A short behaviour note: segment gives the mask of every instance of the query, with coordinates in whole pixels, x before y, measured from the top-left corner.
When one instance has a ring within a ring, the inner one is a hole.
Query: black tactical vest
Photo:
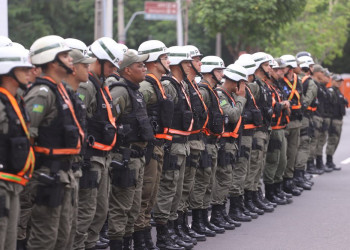
[[[309,76],[304,82],[303,84],[302,82],[303,86],[303,95],[306,95],[309,85],[310,80],[311,80],[313,79]],[[317,108],[317,97],[315,98],[314,99],[309,106],[309,107],[313,108]]]
[[[209,112],[208,115],[209,115],[209,119],[206,127],[208,128],[211,133],[216,134],[221,134],[223,131],[223,127],[225,120],[225,116],[221,113],[219,105],[219,99],[217,93],[215,89],[210,89],[210,87],[206,84],[201,83],[198,85],[200,88],[204,88],[208,92],[210,97],[211,105],[210,107],[207,107]]]
[[[131,99],[132,107],[132,111],[128,114],[122,114],[116,122],[118,129],[121,128],[127,132],[124,134],[122,133],[118,134],[117,141],[117,147],[122,146],[129,146],[130,143],[139,142],[144,142],[151,141],[154,135],[147,112],[146,105],[143,98],[142,94],[138,91],[138,87],[127,81],[126,83],[122,82],[117,82],[113,83],[109,86],[110,90],[117,86],[121,86],[127,89],[129,95]]]
[[[263,83],[258,79],[256,79],[256,83],[259,85],[260,89],[260,96],[258,100],[257,101],[257,105],[261,111],[262,112],[263,120],[265,126],[268,127],[271,125],[271,121],[273,113],[272,104],[272,95],[271,91],[267,85]]]
[[[275,99],[276,103],[273,110],[274,114],[274,115],[271,121],[271,126],[273,127],[278,125],[279,126],[283,126],[287,124],[287,117],[286,119],[287,114],[285,109],[282,109],[282,105],[279,103],[279,99],[281,101],[285,100],[285,97],[282,92],[277,86],[273,86],[273,88],[271,88],[272,93],[275,95]],[[278,122],[278,121],[280,121],[279,125]],[[281,116],[281,120],[280,118]]]
[[[302,112],[301,108],[299,109],[291,109],[291,113],[290,118],[291,121],[296,120],[302,120]],[[280,80],[281,90],[282,90],[284,95],[287,96],[287,100],[290,95],[292,91],[292,90],[283,79]],[[300,81],[298,77],[297,81],[296,90],[299,94],[300,96],[300,100],[302,97],[302,86]],[[290,100],[291,106],[297,106],[298,104],[298,99],[296,95],[297,94],[294,94],[292,99]],[[294,78],[293,81],[291,83],[293,86]],[[301,99],[300,102],[302,101]]]
[[[185,96],[181,89],[181,87],[177,81],[171,77],[167,76],[163,76],[161,80],[163,80],[161,81],[167,80],[173,85],[176,90],[178,99],[178,103],[174,103],[174,113],[171,128],[174,129],[181,131],[187,131],[190,127],[193,118],[193,114],[191,109],[188,104]]]
[[[8,134],[0,134],[0,165],[2,165],[0,171],[13,174],[17,174],[24,167],[25,161],[30,149],[30,143],[21,125],[20,121],[9,100],[6,95],[0,93],[0,100],[5,106],[5,111],[7,115],[8,119]],[[24,119],[25,119],[26,123],[30,120],[24,108],[23,103],[19,103],[18,107],[19,106]]]
[[[253,124],[256,126],[261,126],[263,123],[262,113],[255,105],[253,99],[254,98],[248,89],[250,87],[246,86],[246,98],[247,100],[242,113],[243,121],[242,123],[245,125],[246,124]]]
[[[335,93],[336,95],[335,103],[332,105],[333,109],[333,118],[336,119],[342,120],[344,115],[346,114],[346,108],[348,104],[347,101],[344,96],[339,89],[340,88],[332,87],[331,87]]]

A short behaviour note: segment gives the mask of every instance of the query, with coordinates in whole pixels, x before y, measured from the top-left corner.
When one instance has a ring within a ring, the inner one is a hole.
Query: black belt
[[[165,141],[164,139],[156,139],[151,142],[154,146],[156,146],[160,147],[164,145]]]
[[[264,133],[268,132],[268,128],[265,126],[260,127],[256,128],[256,132],[257,131],[266,132]]]
[[[145,151],[146,149],[133,144],[128,147],[122,148],[118,148],[113,151],[122,154],[126,150],[131,150],[130,155],[131,158],[140,158],[144,156],[145,155]]]
[[[208,137],[205,137],[204,141],[208,144],[215,144],[220,140],[216,137],[212,138]]]
[[[193,134],[189,135],[188,139],[189,141],[198,140],[202,140],[203,138],[203,133],[195,133],[197,134]]]
[[[188,142],[188,137],[186,136],[181,136],[177,137],[173,137],[172,142],[173,143],[180,143],[184,144],[184,143]]]
[[[52,173],[56,173],[60,170],[62,170],[66,172],[71,169],[72,165],[72,163],[71,159],[67,159],[67,157],[61,158],[55,158],[41,157],[37,157],[36,160],[36,164],[35,169],[39,169],[43,166],[50,168],[51,172]]]
[[[230,137],[223,137],[218,140],[222,143],[235,143],[236,142],[236,138]]]
[[[108,155],[109,151],[105,151],[99,150],[89,147],[87,147],[85,155],[85,158],[90,158],[91,156],[106,157]]]

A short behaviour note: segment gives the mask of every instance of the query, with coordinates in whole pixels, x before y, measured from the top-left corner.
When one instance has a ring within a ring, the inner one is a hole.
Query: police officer
[[[190,99],[187,86],[184,82],[190,70],[192,59],[188,50],[180,46],[174,46],[169,48],[169,53],[170,67],[172,76],[162,76],[162,83],[166,93],[174,102],[174,114],[172,123],[169,132],[173,137],[172,142],[166,142],[164,149],[164,159],[163,168],[154,210],[154,218],[156,223],[157,233],[157,247],[168,249],[176,249],[193,248],[193,243],[189,243],[185,242],[175,234],[174,227],[174,222],[177,218],[177,213],[182,191],[186,160],[186,156],[188,156],[190,151],[188,142],[188,138],[193,126],[193,116]]]
[[[297,151],[299,146],[300,130],[302,123],[301,124],[302,116],[302,86],[300,81],[297,76],[294,72],[293,69],[297,67],[297,62],[295,57],[291,55],[284,55],[280,57],[287,64],[286,71],[284,77],[280,82],[282,89],[288,100],[291,104],[291,110],[290,121],[285,130],[285,134],[287,141],[287,165],[284,174],[284,191],[291,194],[296,196],[300,195],[302,189],[298,189],[295,185],[293,180],[294,172],[294,168],[297,155]]]
[[[145,80],[146,70],[143,62],[149,58],[148,54],[139,56],[132,50],[128,50],[124,55],[123,60],[119,68],[121,78],[118,82],[112,77],[107,79],[113,101],[113,109],[116,114],[116,122],[118,129],[118,140],[116,145],[113,150],[111,166],[111,174],[112,185],[110,195],[109,220],[108,225],[109,229],[110,249],[121,249],[122,240],[124,249],[129,249],[131,246],[132,235],[134,230],[134,223],[138,215],[140,210],[144,168],[145,163],[144,152],[147,142],[153,140],[153,131],[149,120],[147,114],[146,106],[141,93],[139,91],[139,83]],[[135,245],[135,249],[144,249],[144,246]]]
[[[73,104],[75,107],[77,117],[84,131],[85,135],[87,135],[86,116],[86,110],[85,105],[82,100],[78,97],[77,90],[81,82],[87,82],[89,75],[89,65],[97,60],[94,58],[89,58],[86,53],[87,47],[82,41],[75,39],[68,39],[70,40],[65,39],[68,46],[73,49],[69,53],[73,60],[72,74],[69,74],[65,80],[63,81],[67,83],[66,86],[67,90],[71,97]],[[72,168],[76,181],[77,186],[76,189],[78,191],[79,187],[79,180],[82,175],[81,167],[83,164],[83,157],[85,153],[86,144],[85,142],[79,156],[77,156],[73,159]],[[67,249],[72,249],[76,232],[78,209],[76,206],[74,213],[72,221],[72,226],[69,243],[68,242]],[[74,193],[75,203],[78,203],[78,192]],[[74,46],[76,45],[82,45],[80,46]],[[85,55],[83,54],[85,50]]]
[[[154,135],[154,139],[148,143],[146,150],[145,157],[146,162],[145,166],[142,190],[142,199],[140,212],[134,226],[134,249],[145,243],[147,249],[157,249],[152,242],[151,230],[152,228],[150,223],[151,217],[151,211],[154,205],[156,196],[158,191],[159,183],[163,165],[164,150],[163,146],[166,141],[171,141],[172,137],[168,134],[168,130],[171,124],[173,113],[173,103],[166,95],[163,87],[160,81],[163,74],[170,73],[168,54],[168,50],[163,42],[156,40],[144,41],[139,47],[137,52],[141,55],[148,54],[149,58],[145,62],[147,69],[146,79],[140,83],[140,89],[147,107],[147,113],[151,120]]]
[[[341,170],[341,168],[336,166],[333,160],[333,156],[338,146],[341,134],[343,121],[342,120],[344,115],[346,115],[346,107],[348,107],[348,101],[344,96],[339,89],[341,85],[343,80],[341,76],[335,73],[332,77],[332,86],[329,90],[335,101],[333,105],[333,113],[328,133],[328,141],[326,149],[326,153],[327,157],[326,165],[334,170]]]
[[[34,42],[30,49],[31,61],[34,65],[40,65],[43,71],[43,75],[37,78],[35,82],[28,91],[24,98],[31,121],[30,133],[36,156],[36,165],[32,180],[29,184],[35,203],[32,210],[31,223],[31,229],[27,249],[66,249],[69,239],[72,223],[72,217],[76,206],[73,195],[76,190],[76,184],[72,169],[72,159],[80,153],[84,138],[84,132],[77,118],[71,98],[61,81],[72,73],[72,59],[68,53],[71,49],[66,44],[63,38],[53,35],[40,38]]]
[[[89,80],[80,84],[77,91],[80,98],[85,104],[87,112],[87,137],[88,143],[84,157],[84,162],[82,168],[83,174],[79,182],[79,206],[77,227],[74,245],[74,249],[94,248],[99,238],[99,233],[106,219],[108,210],[108,191],[109,182],[108,167],[110,159],[109,153],[116,142],[116,131],[115,118],[112,112],[112,100],[104,79],[113,72],[118,67],[118,63],[122,60],[123,53],[118,47],[116,42],[110,38],[103,37],[97,40],[90,46],[90,50],[92,57],[98,59],[90,65]]]
[[[20,206],[20,200],[19,195],[23,188],[31,177],[34,169],[35,158],[32,146],[30,144],[30,137],[27,125],[29,118],[24,107],[23,99],[19,98],[19,103],[16,99],[16,93],[19,88],[25,89],[29,81],[31,65],[29,61],[29,56],[28,51],[14,48],[15,47],[0,47],[0,54],[0,139],[0,163],[1,167],[0,178],[0,202],[1,206],[0,225],[1,229],[0,236],[0,249],[16,249],[17,229],[17,223],[19,218]]]
[[[312,79],[311,74],[312,76],[314,62],[312,58],[307,56],[298,57],[298,61],[300,62],[300,67],[305,74],[302,79],[303,91],[303,105],[302,103],[303,113],[302,126],[300,130],[300,142],[298,150],[297,157],[295,164],[294,175],[294,181],[296,185],[306,190],[311,190],[312,182],[307,180],[304,176],[305,172],[305,168],[310,152],[310,142],[313,135],[313,128],[312,119],[313,115],[317,108],[317,93],[318,89],[316,84]]]
[[[287,67],[287,66],[282,59],[279,58],[270,60],[270,65],[273,69],[270,73],[271,77],[267,83],[272,92],[273,104],[273,114],[271,124],[271,128],[272,130],[270,135],[266,157],[266,165],[263,174],[263,178],[265,189],[265,197],[270,201],[279,205],[284,205],[292,202],[292,195],[284,193],[282,189],[283,174],[287,163],[287,157],[286,153],[287,145],[284,130],[288,123],[288,117],[290,113],[290,103],[286,99],[279,87],[278,81],[284,78],[284,74],[283,69]]]

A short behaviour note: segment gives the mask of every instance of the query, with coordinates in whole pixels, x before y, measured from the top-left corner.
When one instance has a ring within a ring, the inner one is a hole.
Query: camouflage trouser
[[[141,207],[140,212],[136,221],[135,222],[135,231],[140,231],[148,227],[151,227],[150,221],[151,219],[151,212],[155,203],[156,198],[159,186],[160,178],[162,171],[164,151],[162,146],[154,146],[153,154],[148,165],[145,166],[143,182],[142,193]]]
[[[95,246],[100,231],[107,216],[108,208],[109,173],[108,169],[109,161],[109,157],[101,157],[93,156],[90,160],[89,165],[83,166],[82,177],[80,178],[79,197],[78,196],[79,203],[77,219],[76,233],[73,245],[74,249],[83,249]]]
[[[339,143],[342,130],[343,121],[342,120],[332,119],[331,122],[328,133],[328,141],[326,149],[326,155],[330,155],[333,156],[337,148]]]
[[[260,186],[260,181],[262,174],[266,161],[266,157],[269,140],[269,132],[256,131],[253,136],[252,150],[251,155],[249,172],[248,172],[245,184],[245,188],[246,190],[257,191],[259,186]]]
[[[189,198],[189,207],[192,209],[205,209],[209,207],[212,199],[212,192],[217,166],[218,149],[216,144],[206,144],[206,149],[202,152],[201,159],[199,166],[196,172],[195,179],[192,191]]]
[[[111,168],[111,181],[112,183],[109,198],[108,233],[110,240],[122,240],[123,236],[127,237],[132,235],[134,231],[134,224],[140,212],[142,191],[143,180],[145,161],[145,157],[135,158],[131,157],[126,167],[116,168]],[[123,163],[123,155],[118,153],[113,155],[112,159]],[[103,225],[105,220],[101,221]]]
[[[196,172],[198,167],[201,154],[201,150],[199,150],[191,148],[190,151],[190,155],[186,157],[186,163],[184,177],[182,193],[180,202],[178,208],[178,210],[183,212],[187,211],[189,205],[189,201],[188,200],[193,188]]]
[[[231,188],[230,186],[229,194],[230,196],[237,197],[244,194],[245,181],[250,167],[250,159],[252,148],[253,134],[250,136],[243,135],[241,138],[241,144],[240,153],[238,159],[235,163],[232,173],[232,179],[233,177]]]
[[[310,149],[311,135],[312,137],[311,131],[312,127],[310,127],[310,120],[308,117],[304,116],[302,120],[302,126],[300,130],[300,141],[298,149],[297,156],[295,164],[295,169],[301,170],[305,170],[306,168],[306,164],[310,154]]]
[[[312,117],[314,129],[314,135],[311,139],[310,145],[310,149],[309,160],[314,160],[316,156],[316,152],[317,146],[319,142],[320,136],[320,134],[322,130],[323,122],[323,118],[319,116],[315,115]]]
[[[329,118],[324,118],[323,122],[322,129],[319,135],[319,139],[316,150],[316,155],[321,156],[323,155],[323,149],[327,141],[328,135],[328,130],[330,126],[331,119]]]
[[[222,205],[225,201],[229,193],[229,190],[232,185],[233,171],[236,168],[234,164],[235,159],[237,151],[237,145],[232,142],[227,142],[220,146],[218,153],[218,160],[216,173],[216,177],[214,181],[213,188],[213,196],[212,205]]]
[[[175,153],[178,152],[177,148],[184,148],[186,144],[178,143],[172,143],[170,152],[164,152],[164,162],[157,196],[156,197],[156,202],[154,208],[154,218],[157,223],[161,224],[165,224],[169,220],[173,220],[177,219],[177,211],[179,203],[181,198],[185,168],[186,158],[186,154],[179,154]]]
[[[11,249],[12,250],[16,249],[17,231],[17,226],[20,208],[19,194],[24,188],[19,184],[1,180],[0,183],[0,249],[3,250]]]
[[[263,177],[264,183],[269,184],[278,183],[283,181],[283,176],[287,163],[286,150],[287,146],[286,143],[285,132],[283,128],[278,130],[272,130],[270,137],[266,159],[266,164],[265,168],[263,172]]]
[[[50,176],[50,169],[43,167],[39,169],[34,171],[33,178],[28,184],[33,191],[32,195],[35,202],[32,209],[31,222],[31,228],[27,246],[27,249],[66,249],[69,242],[72,224],[74,217],[74,212],[77,205],[75,202],[76,182],[72,170],[68,170],[67,172],[60,171],[60,179],[58,183],[49,186],[39,181],[40,172]],[[49,199],[45,198],[47,195],[49,195]]]
[[[285,131],[285,135],[287,142],[287,165],[284,174],[284,178],[293,178],[294,174],[294,168],[296,160],[299,145],[300,133],[300,127],[296,128],[286,128]]]

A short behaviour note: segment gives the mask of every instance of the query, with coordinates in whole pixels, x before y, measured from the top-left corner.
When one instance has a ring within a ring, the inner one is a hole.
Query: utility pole
[[[0,35],[8,37],[8,0],[0,0]]]
[[[96,40],[101,37],[103,36],[103,20],[102,16],[103,12],[103,0],[95,0],[95,16],[94,33],[94,40]]]
[[[181,0],[176,0],[177,6],[177,45],[179,46],[183,46],[183,32],[182,19],[182,15]]]
[[[104,10],[105,10],[105,23],[104,36],[108,37],[113,38],[113,0],[105,0],[106,2]]]
[[[124,0],[118,0],[118,42],[121,43],[125,44],[125,40],[124,23]]]
[[[95,40],[102,37],[113,37],[113,0],[95,0],[95,23],[94,36]]]
[[[221,57],[222,55],[222,35],[221,33],[217,33],[216,36],[216,56]]]

